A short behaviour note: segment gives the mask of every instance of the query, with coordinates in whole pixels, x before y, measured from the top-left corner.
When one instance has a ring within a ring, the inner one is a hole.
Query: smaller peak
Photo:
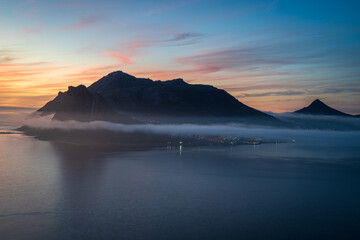
[[[82,89],[86,89],[86,86],[81,84],[82,85],[75,86],[77,87],[72,86],[68,86],[68,90]]]
[[[325,103],[318,99],[317,99],[313,101],[310,105],[327,105]]]
[[[177,78],[170,81],[179,82],[183,82],[185,81],[181,78]]]
[[[77,95],[82,94],[80,95],[88,94],[89,91],[88,90],[85,85],[79,85],[75,87],[74,86],[70,86],[68,87],[68,91],[64,92],[66,93],[58,94],[61,95],[65,94],[68,95]]]
[[[177,85],[187,85],[187,84],[182,78],[178,78],[176,79],[164,81],[158,81],[156,82],[164,84]]]
[[[81,92],[86,91],[87,91],[87,90],[86,86],[82,85],[79,85],[75,87],[73,86],[68,86],[68,92],[78,92],[83,91]]]

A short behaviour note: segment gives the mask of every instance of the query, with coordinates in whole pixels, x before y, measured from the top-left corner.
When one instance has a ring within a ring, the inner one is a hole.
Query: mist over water
[[[50,121],[51,117],[24,121],[33,127],[69,131],[76,129],[102,129],[127,132],[144,131],[155,133],[182,134],[233,135],[237,136],[288,139],[287,143],[235,146],[237,147],[165,148],[146,150],[115,149],[110,152],[94,145],[67,144],[54,141],[40,141],[32,137],[19,134],[0,134],[0,232],[3,239],[185,239],[356,239],[360,237],[358,220],[360,216],[360,146],[360,131],[335,131],[262,128],[237,124],[219,125],[128,125],[100,122],[85,123],[72,121],[66,122]],[[22,118],[17,122],[0,123],[1,129],[7,131],[20,127]]]
[[[272,137],[276,136],[283,137],[300,137],[304,135],[310,137],[327,137],[329,134],[340,137],[345,134],[350,135],[354,132],[357,134],[357,131],[350,132],[318,130],[290,129],[278,128],[254,125],[234,123],[224,124],[206,124],[208,125],[193,124],[124,124],[99,121],[85,122],[71,121],[62,121],[52,120],[52,116],[45,117],[42,117],[25,120],[23,125],[38,129],[56,129],[69,131],[74,130],[106,130],[124,132],[135,132],[140,131],[161,134],[171,134],[175,135],[184,134],[224,135],[259,137]],[[338,122],[345,121],[360,125],[360,119],[348,119],[332,117],[327,117],[330,119]],[[313,117],[299,116],[298,118],[311,120],[312,119],[321,119],[318,117]]]
[[[30,109],[24,110],[25,109],[11,108],[6,108],[2,107],[4,108],[0,108],[0,130],[4,129],[5,130],[12,130],[17,127],[20,127],[27,120],[31,119],[31,113],[34,111]]]

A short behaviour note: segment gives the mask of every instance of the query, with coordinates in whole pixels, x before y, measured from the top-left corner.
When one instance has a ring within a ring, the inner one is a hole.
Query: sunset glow
[[[78,0],[52,1],[32,0],[10,1],[0,0],[0,27],[1,31],[0,50],[0,106],[27,107],[40,107],[70,85],[89,85],[103,76],[115,70],[121,70],[137,77],[146,77],[156,80],[182,78],[188,83],[209,84],[226,90],[240,101],[250,106],[263,111],[282,112],[293,111],[307,105],[316,98],[325,100],[329,105],[348,113],[360,114],[360,18],[358,13],[360,5],[357,1],[315,1],[206,1],[196,0],[174,1],[86,1]]]

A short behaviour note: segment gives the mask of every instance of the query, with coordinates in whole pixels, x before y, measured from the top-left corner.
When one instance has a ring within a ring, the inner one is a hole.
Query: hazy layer
[[[143,132],[159,134],[169,134],[173,135],[186,134],[217,135],[225,135],[249,137],[261,137],[284,138],[291,138],[312,137],[315,139],[324,139],[345,136],[351,136],[355,138],[359,136],[360,132],[356,131],[350,132],[335,131],[315,130],[282,129],[271,128],[240,124],[220,124],[208,125],[186,124],[180,124],[176,125],[172,124],[139,124],[131,125],[112,123],[101,121],[86,122],[68,121],[61,121],[51,120],[51,116],[48,117],[32,119],[25,121],[25,125],[33,128],[42,129],[58,129],[66,131],[77,130],[103,130],[123,132]],[[349,120],[345,119],[344,121],[350,121],[359,122],[358,119],[353,119]]]

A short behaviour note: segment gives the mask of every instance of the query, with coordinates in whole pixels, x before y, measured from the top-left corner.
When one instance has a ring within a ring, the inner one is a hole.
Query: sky
[[[90,0],[64,0],[60,1],[44,0],[0,0],[0,106],[23,107],[40,107],[56,96],[59,91],[65,91],[69,85],[88,85],[113,71],[120,70],[138,77],[144,77],[156,80],[167,80],[182,77],[186,82],[196,84],[210,84],[227,91],[243,103],[262,111],[283,112],[294,111],[307,105],[317,98],[331,106],[348,113],[360,113],[360,1],[259,0],[184,0],[176,1],[154,0],[150,1]]]

